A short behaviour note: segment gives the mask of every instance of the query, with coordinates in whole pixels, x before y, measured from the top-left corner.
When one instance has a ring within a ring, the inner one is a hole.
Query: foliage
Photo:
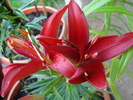
[[[23,5],[28,4],[26,3],[30,3],[28,6],[27,7],[33,6],[33,4],[31,4],[31,2],[34,2],[35,1],[37,5],[41,5],[40,0],[18,0],[20,1],[16,0],[10,0],[10,4],[12,5],[13,9],[16,9],[22,6]],[[58,5],[62,3],[64,1],[58,0],[44,0],[46,6],[55,7],[53,8],[58,8]]]

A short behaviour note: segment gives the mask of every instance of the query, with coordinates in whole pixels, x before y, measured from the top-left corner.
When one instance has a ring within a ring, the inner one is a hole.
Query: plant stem
[[[45,95],[46,98],[51,92],[55,86],[59,83],[60,83],[60,81],[65,77],[61,75],[62,76],[59,76],[55,82],[47,91],[44,95]]]
[[[34,5],[36,10],[37,16],[40,16],[40,14],[37,7],[36,2],[37,1],[34,1]]]
[[[108,76],[110,73],[110,68],[106,71],[105,75]]]
[[[44,14],[47,18],[48,15],[45,7],[45,4],[43,0],[40,0],[41,3],[43,7]]]

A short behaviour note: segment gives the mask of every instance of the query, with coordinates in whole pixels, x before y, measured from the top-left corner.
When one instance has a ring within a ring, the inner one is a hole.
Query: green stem
[[[45,95],[46,98],[51,92],[55,86],[59,83],[60,83],[60,81],[65,77],[63,76],[59,76],[55,82],[47,91],[44,95]]]

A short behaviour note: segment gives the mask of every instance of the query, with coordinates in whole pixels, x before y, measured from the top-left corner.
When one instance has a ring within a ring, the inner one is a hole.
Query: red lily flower
[[[52,21],[50,18],[48,22],[48,23],[52,23],[48,25],[52,25],[45,27],[44,25],[43,30],[41,36],[37,38],[39,41],[45,48],[48,52],[46,52],[50,55],[51,50],[55,51],[60,53],[66,57],[71,61],[72,61],[75,66],[76,70],[75,73],[71,73],[68,80],[68,83],[75,84],[79,84],[83,82],[87,81],[97,88],[101,90],[105,90],[107,88],[107,84],[106,77],[104,71],[104,67],[102,64],[102,62],[112,58],[117,55],[125,51],[133,45],[133,32],[127,33],[120,36],[111,36],[99,37],[97,34],[96,36],[92,41],[88,42],[89,40],[89,31],[87,22],[85,17],[83,13],[77,4],[72,0],[71,1],[68,7],[68,28],[69,26],[68,40],[58,39],[56,37],[52,37],[50,36],[51,32],[49,35],[49,36],[44,34],[43,32],[45,32],[44,30],[47,30],[47,27],[49,27],[49,30],[53,30],[50,27],[54,27],[54,23],[53,19],[59,21],[59,19],[53,16]],[[56,70],[60,73],[66,74],[63,68],[59,67],[58,67],[60,71]],[[66,65],[67,70],[72,67],[70,67],[70,66]],[[58,28],[54,29],[57,30],[57,29]],[[52,66],[51,66],[52,68],[54,67]]]
[[[1,96],[3,96],[4,97],[8,92],[15,82],[29,75],[46,68],[46,66],[53,66],[51,67],[55,70],[57,70],[66,77],[69,77],[73,75],[71,73],[74,73],[76,70],[73,65],[70,61],[60,54],[55,52],[51,52],[51,54],[50,59],[46,58],[46,57],[40,50],[35,47],[31,41],[27,41],[21,38],[14,36],[12,37],[7,38],[7,42],[9,47],[15,52],[19,54],[23,55],[29,58],[31,58],[31,61],[28,63],[23,64],[19,63],[17,63],[11,64],[3,68],[4,80],[3,78],[1,89]],[[62,69],[66,69],[67,70],[63,70],[66,71],[65,74],[64,74],[61,69],[58,69],[62,67]],[[70,66],[70,68],[68,68],[68,70],[65,65]],[[18,31],[24,32],[26,33],[25,31],[21,30]],[[71,72],[70,73],[66,73],[69,72]]]

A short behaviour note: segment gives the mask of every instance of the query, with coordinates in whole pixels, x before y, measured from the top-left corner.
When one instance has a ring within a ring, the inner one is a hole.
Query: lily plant
[[[7,43],[11,50],[12,50],[17,53],[25,56],[31,59],[28,63],[20,64],[22,63],[14,63],[7,66],[3,68],[4,79],[2,80],[1,95],[4,97],[8,92],[14,84],[17,81],[29,75],[39,71],[40,70],[47,68],[47,69],[51,68],[61,74],[61,77],[65,77],[68,78],[67,83],[70,84],[80,84],[87,81],[95,87],[100,90],[106,90],[107,88],[107,82],[104,67],[102,63],[103,62],[112,58],[122,53],[130,48],[133,44],[133,32],[126,33],[119,36],[115,35],[111,36],[106,36],[100,37],[102,36],[97,35],[91,40],[89,40],[89,30],[87,21],[84,14],[80,8],[76,3],[74,0],[71,0],[69,4],[65,6],[61,9],[55,13],[47,20],[42,29],[40,35],[37,39],[38,41],[44,48],[45,53],[41,52],[33,43],[30,37],[29,33],[23,30],[19,29],[19,32],[24,35],[24,39],[20,38],[16,36],[9,37],[6,39]],[[58,27],[61,23],[61,19],[63,15],[68,8],[68,32],[66,37],[64,38],[58,38]]]

